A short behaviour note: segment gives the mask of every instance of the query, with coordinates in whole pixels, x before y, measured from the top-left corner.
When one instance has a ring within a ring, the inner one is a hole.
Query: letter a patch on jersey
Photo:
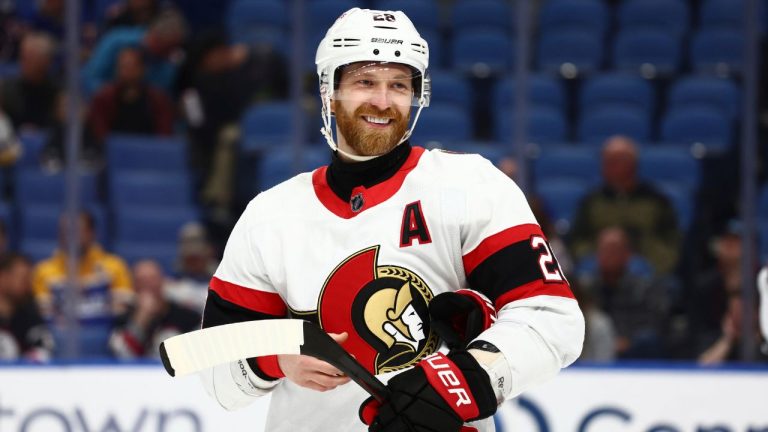
[[[411,246],[414,240],[421,244],[426,244],[431,243],[431,237],[422,210],[420,200],[406,205],[404,211],[401,229],[401,238],[400,247],[406,247]]]

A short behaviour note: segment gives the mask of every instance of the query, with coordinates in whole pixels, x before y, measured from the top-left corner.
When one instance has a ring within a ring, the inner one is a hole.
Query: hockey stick
[[[176,377],[198,372],[217,365],[242,359],[269,355],[286,354],[299,354],[312,356],[327,362],[343,372],[377,400],[383,401],[388,394],[388,389],[372,374],[359,363],[324,331],[311,322],[294,319],[277,319],[244,322],[213,327],[194,331],[172,337],[161,343],[159,349],[162,362],[169,375]]]

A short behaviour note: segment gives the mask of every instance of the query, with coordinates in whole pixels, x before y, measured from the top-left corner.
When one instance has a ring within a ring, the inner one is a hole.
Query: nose
[[[382,110],[391,107],[391,102],[390,97],[387,86],[380,84],[374,88],[371,97],[370,103],[374,106]]]

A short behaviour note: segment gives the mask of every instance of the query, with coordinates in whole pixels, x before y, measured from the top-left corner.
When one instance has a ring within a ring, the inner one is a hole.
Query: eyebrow
[[[410,76],[403,73],[401,73],[389,79],[398,80],[404,80],[410,78]],[[369,77],[374,73],[371,71],[367,71],[359,73],[360,76],[364,76]]]

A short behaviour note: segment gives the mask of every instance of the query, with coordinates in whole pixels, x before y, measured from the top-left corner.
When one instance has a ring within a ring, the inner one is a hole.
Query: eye
[[[401,82],[397,82],[393,84],[393,88],[394,88],[398,90],[406,91],[410,90],[409,86],[406,84]]]
[[[366,79],[362,79],[357,81],[357,84],[365,87],[369,87],[373,85],[373,81],[371,80]]]

